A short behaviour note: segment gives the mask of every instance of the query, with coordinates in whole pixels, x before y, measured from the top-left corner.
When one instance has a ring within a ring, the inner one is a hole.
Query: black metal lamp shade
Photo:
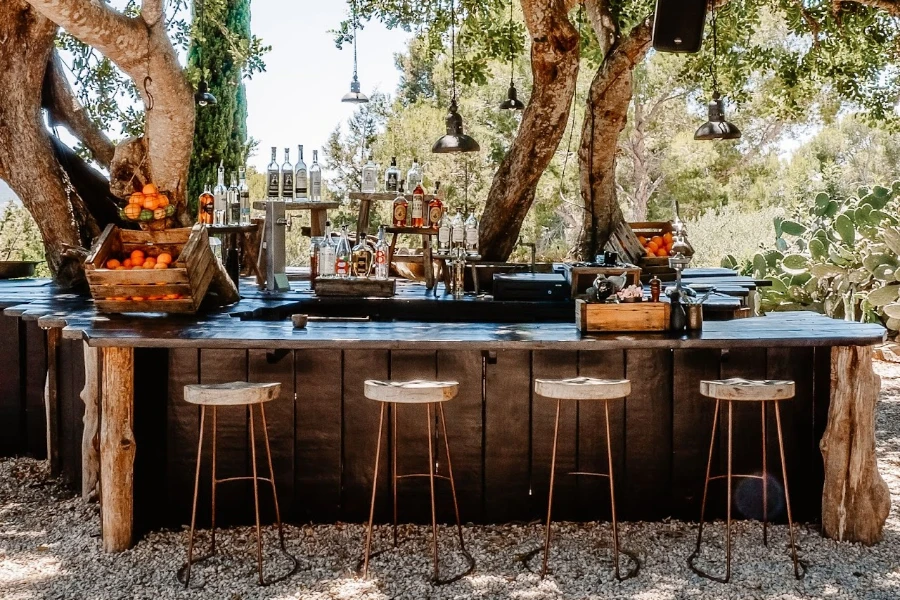
[[[204,107],[208,105],[217,105],[217,99],[209,90],[208,84],[205,79],[200,79],[197,90],[195,94],[195,101],[200,107]]]
[[[708,103],[708,121],[699,127],[695,133],[694,140],[711,140],[722,139],[731,140],[741,138],[741,132],[738,127],[725,119],[723,102],[718,92],[714,92],[712,100]]]
[[[458,109],[455,97],[451,102],[446,119],[446,134],[437,140],[432,148],[432,153],[455,153],[476,152],[480,150],[480,146],[476,140],[464,133],[463,122],[462,118],[458,113]]]
[[[365,94],[361,93],[361,87],[356,75],[354,73],[354,77],[351,83],[349,92],[343,96],[341,101],[345,103],[361,104],[369,102],[369,98]]]
[[[508,98],[500,106],[500,110],[524,110],[525,106],[517,97],[517,91],[513,83],[511,84],[508,90]]]

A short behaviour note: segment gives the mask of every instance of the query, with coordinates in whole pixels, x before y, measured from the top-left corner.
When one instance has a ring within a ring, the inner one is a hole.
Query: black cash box
[[[493,296],[496,301],[507,301],[511,300],[528,301],[567,300],[570,296],[570,286],[563,274],[555,273],[511,273],[507,274],[493,274]]]

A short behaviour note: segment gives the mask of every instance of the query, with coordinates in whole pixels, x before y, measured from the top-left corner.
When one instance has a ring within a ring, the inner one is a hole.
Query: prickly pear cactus
[[[900,329],[900,224],[895,216],[900,210],[900,180],[889,187],[860,188],[856,197],[836,198],[822,192],[816,196],[810,208],[795,219],[776,218],[774,223],[775,237],[774,246],[756,254],[750,263],[741,265],[731,256],[724,257],[722,265],[771,282],[771,287],[761,288],[761,307],[764,311],[783,310],[815,310],[836,318],[885,324],[894,336]]]

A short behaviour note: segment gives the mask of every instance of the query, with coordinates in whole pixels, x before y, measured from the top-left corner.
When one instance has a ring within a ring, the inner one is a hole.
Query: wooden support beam
[[[100,352],[98,348],[89,346],[84,342],[84,350],[85,384],[80,396],[85,405],[83,420],[84,426],[83,430],[81,451],[82,467],[82,499],[88,502],[97,501],[99,494],[100,462],[100,406],[101,384]]]
[[[61,328],[52,328],[47,331],[47,370],[44,395],[45,403],[47,456],[49,461],[51,477],[57,477],[60,473],[60,451],[58,385],[58,350],[61,337]]]
[[[134,410],[134,348],[102,348],[102,388],[101,401],[102,415],[100,427],[101,505],[102,547],[105,552],[120,552],[129,549],[133,542],[133,521],[134,491],[133,487],[134,461],[136,451],[133,422]]]
[[[831,349],[831,397],[827,427],[820,443],[825,472],[822,509],[823,534],[827,537],[840,541],[859,542],[870,546],[881,540],[884,526],[890,510],[890,497],[889,490],[877,468],[875,448],[875,416],[881,381],[872,368],[872,348],[860,346],[839,346]]]

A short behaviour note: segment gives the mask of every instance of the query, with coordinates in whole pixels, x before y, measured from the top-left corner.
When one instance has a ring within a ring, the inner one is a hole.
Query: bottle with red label
[[[352,253],[349,241],[347,225],[343,225],[342,230],[341,237],[337,245],[335,253],[335,275],[345,278],[350,276],[351,268],[351,255]]]
[[[393,210],[392,223],[394,227],[406,227],[408,218],[408,202],[405,196],[404,189],[404,181],[400,180],[398,195],[393,202]]]
[[[425,213],[424,190],[420,182],[413,190],[413,196],[411,206],[410,205],[411,223],[412,227],[417,228],[423,228],[425,225]]]
[[[442,194],[440,187],[440,181],[437,181],[435,185],[434,197],[428,202],[428,209],[426,222],[426,226],[438,231],[440,227],[440,223],[443,215],[443,203],[441,198]]]
[[[389,276],[388,251],[388,246],[385,240],[385,227],[383,225],[379,227],[378,240],[375,246],[374,255],[374,272],[376,280],[387,280]]]

